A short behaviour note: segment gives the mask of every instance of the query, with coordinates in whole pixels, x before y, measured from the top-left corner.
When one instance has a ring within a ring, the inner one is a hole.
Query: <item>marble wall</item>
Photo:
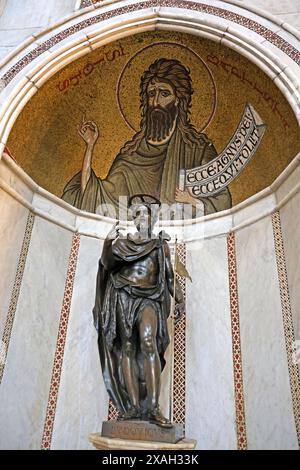
[[[278,20],[283,21],[288,23],[300,31],[300,4],[298,0],[283,0],[279,2],[276,0],[251,0],[251,6],[259,8],[270,14],[274,15]],[[246,8],[250,6],[248,0],[240,0],[245,4]]]
[[[249,449],[294,449],[298,447],[283,324],[283,317],[271,214],[280,208],[282,231],[295,336],[299,339],[299,280],[298,245],[300,220],[298,182],[299,162],[297,158],[284,177],[274,186],[272,196],[269,191],[226,213],[209,216],[181,229],[175,226],[163,229],[179,236],[179,243],[186,242],[186,266],[194,282],[186,281],[186,436],[197,439],[197,449],[235,449],[237,445],[236,414],[236,391],[234,386],[230,292],[228,269],[227,238],[229,232],[235,231],[241,355],[242,354],[245,421]],[[88,434],[97,431],[108,410],[107,396],[101,374],[96,338],[91,312],[94,301],[97,264],[104,237],[114,221],[89,214],[84,214],[40,189],[6,156],[0,162],[1,185],[0,206],[2,216],[0,253],[1,335],[8,315],[28,214],[35,213],[33,226],[19,291],[0,391],[0,449],[40,449],[42,441],[71,247],[74,232],[80,232],[80,242],[71,302],[51,443],[52,449],[89,449]],[[171,349],[167,355],[169,363],[164,373],[162,403],[164,412],[168,414],[169,400]]]
[[[236,449],[234,389],[232,353],[228,274],[226,236],[218,238],[194,242],[187,246],[187,266],[193,282],[187,281],[187,298],[186,313],[187,317],[186,346],[186,433],[187,437],[197,439],[197,449]]]
[[[294,326],[295,334],[295,339],[300,342],[300,291],[299,287],[300,283],[300,272],[299,251],[300,229],[300,193],[297,193],[293,199],[280,210],[281,218],[281,223],[284,242],[284,246],[288,281]]]
[[[0,3],[0,60],[14,50],[18,45],[34,34],[38,34],[39,32],[74,12],[76,0],[38,0],[27,0],[23,2],[19,0],[7,0],[2,2],[2,8]]]
[[[54,224],[50,223],[39,217],[35,219],[18,302],[0,392],[0,416],[1,426],[0,447],[6,449],[40,449],[48,398],[60,314],[61,310],[72,235],[71,233]]]
[[[85,449],[89,447],[88,440],[89,433],[99,431],[102,421],[107,419],[108,401],[106,392],[102,377],[97,345],[97,334],[93,324],[92,311],[94,304],[97,270],[98,266],[97,261],[101,252],[102,244],[99,240],[87,237],[81,237],[80,245],[71,306],[63,363],[62,374],[59,390],[52,440],[51,449]]]
[[[274,241],[271,218],[267,217],[253,225],[237,232],[236,237],[236,249],[240,323],[242,361],[243,367],[244,397],[248,444],[248,449],[298,449],[298,444],[293,411],[284,333],[283,326],[283,319],[274,246]]]
[[[285,343],[280,292],[271,217],[272,212],[280,210],[290,302],[296,341],[300,339],[299,285],[300,281],[299,258],[300,217],[299,162],[288,177],[278,183],[266,194],[255,197],[231,211],[201,220],[195,225],[185,227],[179,238],[187,244],[187,264],[193,283],[187,281],[186,308],[186,435],[197,440],[197,449],[233,449],[237,448],[236,401],[234,382],[227,247],[226,236],[231,231],[235,231],[238,293],[246,429],[249,449],[294,449],[298,446]],[[96,339],[91,313],[94,300],[97,263],[103,239],[113,221],[80,213],[40,189],[18,168],[3,158],[0,162],[0,334],[2,339],[12,299],[16,301],[8,348],[4,358],[2,342],[0,360],[5,362],[0,382],[0,449],[40,449],[42,441],[73,233],[78,230],[81,237],[60,379],[51,444],[52,449],[90,449],[88,434],[99,430],[101,422],[107,415],[107,396],[101,375]],[[0,59],[4,60],[18,46],[20,52],[11,56],[7,68],[25,54],[20,44],[30,38],[38,42],[44,40],[41,32],[74,12],[78,0],[39,0],[27,0],[20,5],[20,0],[0,0]],[[254,0],[251,4],[275,15],[280,24],[242,9],[241,3],[209,1],[259,21],[298,47],[298,41],[293,31],[286,30],[283,21],[299,29],[299,0],[286,0],[279,4],[273,0]],[[20,278],[19,263],[28,215],[34,212],[35,216],[27,254]],[[298,65],[266,40],[266,47],[298,74]],[[171,350],[168,354],[169,363],[163,376],[164,390],[169,390]],[[162,392],[163,411],[168,412],[168,396]],[[73,25],[81,19],[78,11],[67,25]],[[16,84],[12,83],[5,92],[6,97]],[[228,32],[228,23],[224,25],[223,40]],[[14,299],[16,282],[20,288]],[[46,33],[51,37],[56,31]]]
[[[0,243],[0,264],[1,268],[0,285],[1,298],[0,307],[0,338],[2,338],[6,321],[17,269],[27,220],[29,211],[12,197],[12,196],[0,189],[0,206],[1,220]]]

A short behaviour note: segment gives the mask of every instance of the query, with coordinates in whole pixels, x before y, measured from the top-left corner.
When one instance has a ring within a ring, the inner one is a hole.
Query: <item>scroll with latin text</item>
[[[229,185],[241,172],[250,161],[258,148],[264,135],[266,128],[260,117],[251,104],[246,104],[242,117],[236,131],[227,146],[217,157],[206,164],[196,168],[185,170],[185,189],[188,189],[194,197],[206,197],[213,196],[221,191]]]

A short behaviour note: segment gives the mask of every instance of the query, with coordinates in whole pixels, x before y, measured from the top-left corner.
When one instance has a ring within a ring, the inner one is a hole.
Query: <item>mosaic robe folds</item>
[[[95,213],[114,216],[115,214],[110,211],[110,207],[118,208],[119,196],[129,196],[140,193],[150,194],[160,199],[161,203],[174,204],[175,189],[178,185],[178,176],[181,168],[189,169],[200,166],[210,161],[218,155],[211,141],[203,134],[198,147],[192,147],[184,142],[181,132],[177,129],[168,143],[160,146],[155,146],[148,144],[144,137],[133,154],[119,153],[114,161],[106,178],[102,180],[96,176],[93,170],[83,195],[81,191],[81,172],[77,173],[66,186],[62,195],[62,199],[79,209]],[[204,215],[227,209],[231,207],[231,198],[228,187],[213,197],[199,198],[204,203]]]

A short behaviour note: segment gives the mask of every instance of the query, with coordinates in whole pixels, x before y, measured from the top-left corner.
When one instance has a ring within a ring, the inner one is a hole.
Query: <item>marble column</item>
[[[236,248],[240,322],[241,346],[243,369],[245,410],[248,445],[248,449],[297,449],[298,445],[293,412],[283,325],[280,296],[271,217],[267,217],[258,222],[241,230],[236,233]]]
[[[0,389],[0,448],[5,449],[39,449],[41,443],[54,355],[66,275],[71,244],[72,234],[64,229],[36,216],[34,225],[20,292],[2,383]]]
[[[92,310],[94,305],[97,269],[103,243],[97,239],[81,236],[75,279],[64,354],[62,371],[59,390],[52,438],[51,449],[88,449],[93,447],[88,440],[88,434],[101,431],[102,421],[107,419],[108,403],[108,397],[102,376],[97,344],[97,333],[93,324]]]
[[[191,284],[187,279],[186,308],[187,333],[186,346],[186,436],[197,440],[197,449],[236,449],[235,412],[231,330],[228,277],[227,246],[226,236],[187,244],[187,259],[186,266],[193,280]]]

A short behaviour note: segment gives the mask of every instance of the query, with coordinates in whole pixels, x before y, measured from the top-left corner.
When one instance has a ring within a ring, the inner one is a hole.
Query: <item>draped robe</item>
[[[173,204],[175,200],[175,190],[178,185],[179,173],[180,169],[190,169],[207,163],[218,155],[211,141],[202,133],[203,138],[199,138],[199,146],[193,146],[184,142],[180,129],[176,128],[170,140],[165,144],[158,146],[150,145],[143,136],[136,150],[131,153],[119,153],[113,162],[106,179],[99,179],[92,168],[90,178],[82,195],[81,188],[81,171],[74,176],[67,184],[62,195],[62,199],[79,209],[98,214],[115,216],[115,212],[111,212],[110,207],[117,208],[119,203],[119,196],[130,196],[140,193],[149,194],[158,198],[162,203]],[[204,203],[204,215],[231,208],[231,198],[229,190],[225,188],[216,195],[198,199]]]
[[[102,371],[106,388],[117,409],[123,412],[130,408],[130,401],[126,388],[121,365],[122,357],[122,349],[118,332],[117,311],[120,312],[120,317],[127,337],[131,339],[144,307],[150,304],[156,313],[157,325],[156,343],[162,370],[165,364],[164,355],[169,343],[169,337],[167,325],[167,321],[170,311],[170,296],[166,276],[166,268],[165,245],[170,238],[163,231],[157,238],[138,241],[129,235],[124,239],[118,238],[112,246],[111,241],[105,241],[101,258],[100,257],[96,285],[96,294],[93,312],[95,326],[98,332],[98,346]],[[134,284],[119,274],[120,268],[131,264],[148,256],[153,250],[157,250],[158,273],[155,285],[147,286],[141,286]],[[146,392],[143,368],[144,359],[137,344],[136,362],[139,371],[140,396],[141,400],[146,400]]]

